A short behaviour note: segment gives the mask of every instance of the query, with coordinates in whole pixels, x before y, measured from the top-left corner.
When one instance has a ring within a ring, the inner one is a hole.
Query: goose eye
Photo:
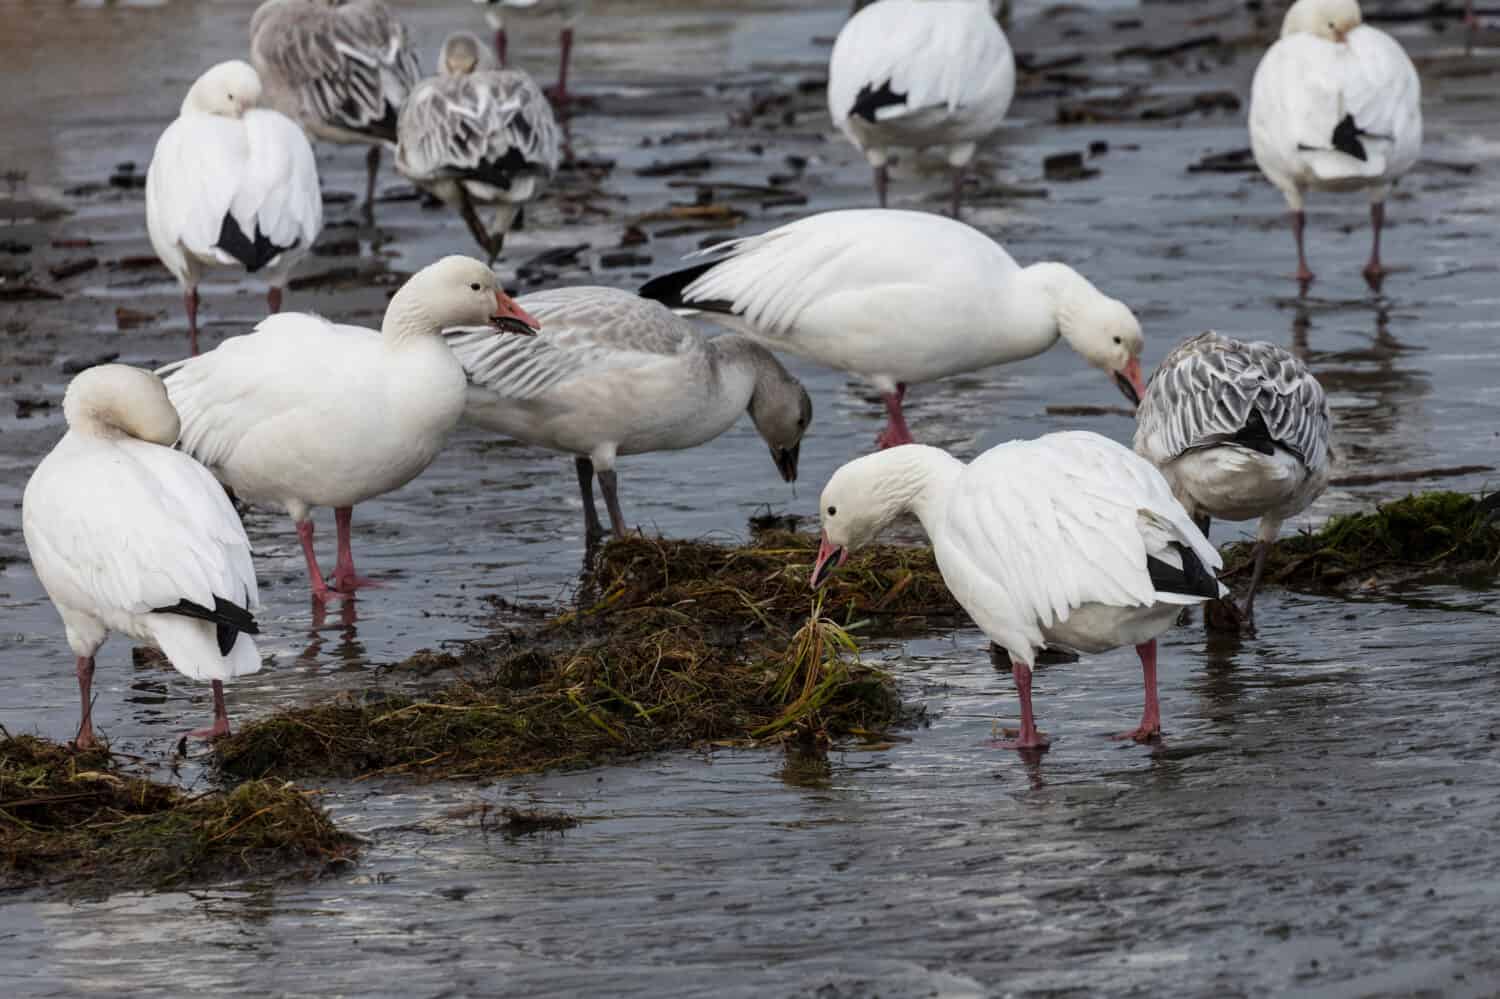
[[[1122,344],[1122,339],[1120,336],[1114,336],[1113,341],[1116,345]]]
[[[475,291],[479,291],[481,287],[479,283],[472,283],[470,286],[471,290]]]
[[[830,516],[836,516],[836,506],[829,506],[827,509],[827,514]]]

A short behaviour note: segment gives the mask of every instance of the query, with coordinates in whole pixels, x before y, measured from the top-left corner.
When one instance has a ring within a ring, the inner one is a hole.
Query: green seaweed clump
[[[338,830],[323,810],[299,790],[277,781],[252,781],[229,790],[189,796],[178,788],[122,772],[106,749],[79,751],[32,736],[12,736],[0,727],[0,887],[9,889],[87,879],[93,887],[168,887],[179,884],[294,870],[313,875],[354,858],[357,841]]]
[[[811,731],[827,738],[858,737],[899,723],[903,710],[889,677],[848,658],[854,641],[837,625],[817,613],[787,646],[770,636],[754,641],[693,619],[656,621],[652,626],[544,649],[533,647],[498,657],[478,678],[462,678],[423,696],[364,694],[282,712],[250,724],[214,745],[223,772],[241,778],[314,774],[358,778],[401,772],[436,779],[489,778],[554,768],[586,766],[652,752],[709,744],[736,744],[786,738]]]
[[[1278,540],[1268,556],[1265,581],[1294,588],[1324,590],[1393,585],[1435,579],[1493,575],[1500,560],[1500,526],[1491,521],[1492,504],[1463,494],[1439,491],[1412,495],[1377,507],[1373,512],[1334,516],[1317,532],[1305,532]],[[1225,564],[1235,565],[1230,574],[1246,571],[1254,544],[1242,542],[1224,547]]]

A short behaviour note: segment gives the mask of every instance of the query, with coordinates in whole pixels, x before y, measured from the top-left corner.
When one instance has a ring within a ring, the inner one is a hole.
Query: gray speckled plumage
[[[397,168],[412,181],[423,184],[439,180],[477,180],[506,190],[516,177],[533,176],[544,182],[552,179],[559,162],[560,130],[548,101],[530,75],[518,70],[482,70],[467,75],[432,77],[415,86],[399,117]]]
[[[405,28],[379,0],[355,0],[337,6],[317,0],[268,0],[257,9],[251,21],[251,58],[261,76],[270,104],[294,118],[319,137],[342,142],[395,142],[397,113],[421,74],[417,56],[409,45]]]
[[[1283,348],[1264,342],[1243,342],[1208,331],[1181,344],[1168,355],[1152,379],[1137,414],[1136,451],[1160,466],[1192,450],[1219,445],[1244,430],[1254,410],[1261,416],[1272,440],[1293,455],[1314,474],[1326,471],[1330,458],[1330,414],[1325,392],[1305,365]]]

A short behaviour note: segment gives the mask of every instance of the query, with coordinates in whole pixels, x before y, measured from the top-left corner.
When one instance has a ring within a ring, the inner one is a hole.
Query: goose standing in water
[[[801,384],[765,349],[739,334],[707,339],[668,309],[624,291],[599,286],[550,290],[523,297],[518,303],[547,327],[546,337],[504,340],[467,332],[449,339],[471,382],[465,421],[538,446],[574,454],[590,544],[604,534],[593,502],[592,481],[597,473],[616,538],[626,534],[614,467],[617,456],[695,447],[720,436],[748,411],[785,482],[796,480],[801,439],[811,421],[812,404]]]
[[[1133,404],[1145,389],[1139,358],[1144,346],[1140,326],[1128,306],[1103,294],[1070,266],[1046,261],[1023,268],[991,238],[956,220],[926,213],[879,209],[825,211],[766,233],[721,244],[702,252],[712,259],[649,281],[639,293],[673,308],[701,310],[768,347],[859,376],[881,392],[889,419],[876,444],[883,448],[913,442],[902,408],[907,386],[1036,356],[1063,339],[1090,364],[1105,371]]]
[[[462,415],[466,388],[464,370],[443,339],[445,328],[488,323],[497,331],[533,335],[539,325],[498,287],[492,270],[477,260],[455,256],[442,259],[412,276],[391,299],[380,331],[332,323],[308,314],[284,314],[264,320],[253,333],[229,339],[210,353],[160,369],[182,422],[180,448],[200,461],[242,500],[282,507],[296,523],[315,600],[322,602],[372,584],[355,573],[350,536],[352,506],[405,485],[431,464]],[[338,557],[332,590],[325,582],[314,552],[312,508],[333,507],[338,531]]]
[[[467,32],[451,35],[442,45],[439,76],[419,82],[402,108],[398,121],[397,170],[459,211],[474,238],[493,261],[501,251],[506,235],[523,206],[540,195],[557,171],[561,133],[550,105],[531,77],[521,70],[494,70],[486,67],[486,54],[478,38]],[[480,217],[480,211],[493,212],[488,222]]]
[[[901,447],[859,458],[836,471],[821,494],[822,541],[810,581],[815,588],[855,550],[872,542],[897,516],[914,512],[931,541],[939,569],[950,592],[992,642],[1010,655],[1023,718],[1019,738],[1000,747],[1041,751],[1050,741],[1036,728],[1031,699],[1031,675],[1037,651],[1047,645],[1091,654],[1133,644],[1142,664],[1146,703],[1140,725],[1116,738],[1148,741],[1162,732],[1156,680],[1156,637],[1170,628],[1183,607],[1215,598],[1223,591],[1214,576],[1222,560],[1152,465],[1107,438],[1088,432],[1065,432],[993,447],[967,465],[940,449],[922,446]]]
[[[559,37],[559,67],[557,84],[546,93],[559,104],[566,103],[570,98],[567,85],[575,29],[587,7],[587,0],[473,0],[488,7],[487,19],[495,32],[495,52],[501,67],[508,66],[508,36],[504,21],[504,12],[508,9],[534,10],[552,8],[558,10],[562,19]]]
[[[259,632],[253,613],[260,605],[249,540],[223,489],[199,463],[174,448],[180,423],[160,380],[149,372],[113,363],[88,369],[73,379],[63,399],[68,431],[30,477],[23,496],[21,524],[33,567],[61,617],[75,659],[82,713],[75,744],[82,749],[94,745],[91,689],[97,651],[112,630],[159,648],[180,673],[213,686],[213,725],[190,734],[208,739],[229,733],[222,682],[259,671],[262,662],[251,636]]]
[[[1016,77],[1013,53],[986,0],[883,0],[855,13],[840,32],[830,57],[827,97],[831,120],[866,157],[873,169],[879,206],[887,206],[888,162],[896,150],[940,149],[953,172],[951,215],[959,218],[964,174],[980,143],[1000,128],[1015,92]]]
[[[1364,24],[1357,0],[1296,0],[1285,16],[1280,39],[1267,51],[1253,78],[1249,122],[1253,154],[1263,174],[1282,192],[1290,208],[1298,256],[1297,279],[1305,286],[1314,279],[1304,253],[1304,194],[1310,190],[1368,192],[1373,233],[1370,257],[1362,274],[1377,293],[1386,272],[1381,260],[1380,245],[1387,197],[1394,183],[1417,163],[1422,143],[1421,88],[1417,71],[1400,44],[1383,31]]]
[[[1153,377],[1138,411],[1134,450],[1162,471],[1180,502],[1191,512],[1206,536],[1213,518],[1232,521],[1260,518],[1252,578],[1241,616],[1253,625],[1253,604],[1268,554],[1283,521],[1301,513],[1320,496],[1328,484],[1331,466],[1330,411],[1324,390],[1306,366],[1288,351],[1267,342],[1242,342],[1210,331],[1182,343],[1169,354]]]
[[[255,12],[250,23],[252,62],[260,73],[271,105],[299,121],[314,137],[339,144],[368,144],[365,210],[371,216],[382,145],[395,145],[398,112],[420,75],[417,57],[409,45],[405,28],[380,0],[266,0]]]
[[[238,266],[269,281],[267,301],[271,314],[279,311],[287,278],[312,247],[322,227],[322,201],[313,151],[300,126],[279,112],[256,107],[262,96],[261,79],[249,63],[230,61],[216,65],[201,76],[187,92],[179,116],[159,138],[147,173],[146,200],[148,234],[155,252],[183,288],[191,354],[198,354],[198,284],[206,267]]]

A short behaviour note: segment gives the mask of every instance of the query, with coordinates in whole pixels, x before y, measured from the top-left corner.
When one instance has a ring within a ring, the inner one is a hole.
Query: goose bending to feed
[[[321,602],[371,584],[355,574],[350,539],[352,506],[405,485],[430,465],[463,413],[466,382],[462,367],[443,339],[444,328],[488,322],[498,332],[534,334],[539,324],[501,290],[489,268],[475,259],[456,256],[442,259],[412,276],[390,301],[380,331],[332,323],[309,314],[284,314],[264,320],[251,334],[231,338],[211,352],[160,369],[182,422],[180,447],[200,461],[243,500],[282,507],[296,523],[314,597]],[[338,531],[338,557],[332,590],[326,585],[314,554],[312,508],[333,507]]]
[[[1330,413],[1324,390],[1305,365],[1286,350],[1267,342],[1248,343],[1207,332],[1182,343],[1169,354],[1153,377],[1139,410],[1133,449],[1160,469],[1180,501],[1194,516],[1206,536],[1213,517],[1234,522],[1260,517],[1253,576],[1241,615],[1253,624],[1253,603],[1269,551],[1283,521],[1304,511],[1327,487],[1331,468]]]
[[[144,370],[113,364],[90,368],[71,381],[62,406],[69,429],[28,480],[22,503],[23,533],[35,571],[61,617],[75,658],[82,712],[75,744],[81,748],[94,745],[91,690],[96,653],[112,630],[159,648],[180,673],[213,686],[213,725],[190,734],[210,738],[229,733],[222,681],[257,672],[262,664],[251,636],[259,632],[252,612],[260,606],[249,541],[223,489],[199,463],[174,448],[180,421],[159,378]]]
[[[266,0],[253,14],[250,26],[252,62],[260,73],[272,105],[299,121],[314,137],[339,144],[368,144],[365,212],[372,212],[382,145],[395,145],[398,111],[421,75],[417,57],[409,45],[405,28],[380,0]]]
[[[546,337],[504,340],[465,332],[449,341],[471,380],[464,418],[471,423],[541,447],[574,454],[584,508],[586,535],[591,543],[604,534],[593,502],[592,479],[597,474],[616,538],[625,534],[614,469],[616,456],[695,447],[721,435],[747,410],[785,481],[796,481],[800,442],[811,420],[812,404],[806,392],[771,353],[748,338],[732,334],[709,339],[661,305],[618,289],[580,286],[525,295],[519,303],[547,327]]]
[[[504,11],[521,9],[530,10],[550,7],[559,11],[562,19],[559,40],[559,71],[556,85],[548,90],[548,95],[561,104],[570,99],[567,87],[569,66],[574,42],[574,31],[587,6],[587,0],[473,0],[488,7],[487,19],[495,32],[495,52],[501,66],[508,65],[508,36],[504,20]]]
[[[178,117],[158,139],[147,174],[146,201],[148,234],[155,252],[183,288],[191,354],[198,354],[198,284],[205,268],[236,265],[269,281],[268,307],[271,314],[279,311],[287,278],[311,248],[322,228],[322,202],[313,151],[301,127],[281,113],[256,106],[262,95],[261,81],[255,69],[243,61],[228,61],[210,68],[189,88]]]
[[[419,82],[402,108],[398,121],[397,170],[459,211],[474,238],[493,261],[503,247],[504,238],[522,207],[539,195],[555,174],[559,159],[560,131],[550,105],[531,77],[520,70],[486,69],[486,54],[478,38],[464,31],[445,40],[440,58],[440,76]],[[485,210],[493,212],[488,222],[479,216]]]
[[[1015,92],[1016,77],[1013,53],[986,0],[883,0],[856,13],[840,31],[831,53],[827,97],[831,120],[867,158],[873,170],[879,206],[887,205],[888,163],[894,150],[939,148],[953,172],[951,215],[959,217],[964,174],[980,143],[1000,128]]]
[[[1049,739],[1036,728],[1031,701],[1031,675],[1037,651],[1045,645],[1095,654],[1128,644],[1136,647],[1143,668],[1145,707],[1140,726],[1117,737],[1145,741],[1161,734],[1156,684],[1156,637],[1172,626],[1182,607],[1214,599],[1223,591],[1213,572],[1223,566],[1219,555],[1172,494],[1167,482],[1153,466],[1117,443],[1090,432],[1065,432],[993,447],[966,466],[940,448],[904,446],[857,459],[836,471],[819,498],[823,535],[811,582],[815,588],[855,550],[873,541],[898,515],[915,513],[931,541],[937,563],[950,592],[992,642],[1009,655],[1021,703],[1022,723],[1019,738],[1001,748],[1044,749]]]
[[[901,408],[907,386],[1036,356],[1063,338],[1090,364],[1107,372],[1133,404],[1144,390],[1139,357],[1144,346],[1140,325],[1126,305],[1103,294],[1071,267],[1050,261],[1022,267],[992,239],[960,221],[926,213],[879,209],[818,213],[758,236],[735,240],[701,251],[709,260],[649,281],[639,293],[672,307],[707,311],[725,325],[754,337],[766,346],[859,376],[875,387],[885,401],[889,422],[876,441],[881,448],[913,442]]]
[[[1400,44],[1382,30],[1364,24],[1357,0],[1296,0],[1285,16],[1280,39],[1266,52],[1253,78],[1249,122],[1253,154],[1263,174],[1282,192],[1290,208],[1298,256],[1297,278],[1304,286],[1313,280],[1304,252],[1304,197],[1308,190],[1368,192],[1373,232],[1370,258],[1362,272],[1371,288],[1378,292],[1385,273],[1380,253],[1385,201],[1394,183],[1417,163],[1422,141],[1421,90],[1418,72]]]

